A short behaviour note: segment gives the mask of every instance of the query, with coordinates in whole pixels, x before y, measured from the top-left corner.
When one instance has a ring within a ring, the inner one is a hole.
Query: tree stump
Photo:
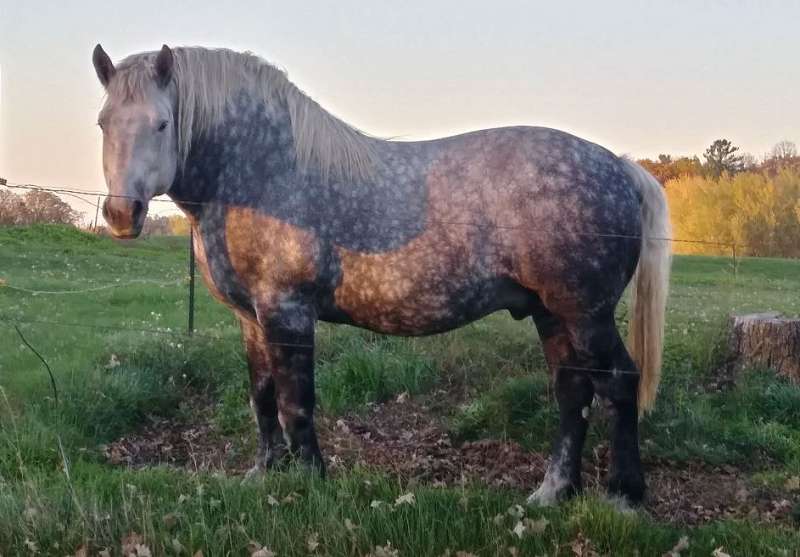
[[[800,383],[800,319],[790,319],[782,317],[779,313],[770,312],[744,315],[733,315],[730,319],[729,354],[726,369],[727,374],[731,380],[743,368],[768,368],[796,383]]]

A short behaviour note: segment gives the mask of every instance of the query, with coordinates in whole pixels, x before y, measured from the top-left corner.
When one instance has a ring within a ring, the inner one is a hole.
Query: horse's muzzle
[[[146,204],[139,200],[121,197],[107,197],[103,205],[103,215],[110,228],[111,233],[115,238],[124,239],[132,239],[138,237],[142,230],[147,211]]]

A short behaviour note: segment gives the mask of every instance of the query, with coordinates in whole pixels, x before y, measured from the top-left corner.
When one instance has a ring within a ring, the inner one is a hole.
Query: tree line
[[[731,254],[734,243],[739,254],[766,257],[800,257],[800,157],[794,143],[787,141],[778,142],[769,153],[760,160],[743,153],[728,140],[721,139],[714,142],[703,154],[704,162],[697,157],[676,157],[661,155],[655,160],[645,159],[638,161],[664,185],[670,208],[674,237],[679,240],[698,240],[718,243],[718,245],[688,242],[675,242],[673,246],[675,253],[690,254]]]
[[[661,154],[655,159],[639,159],[637,162],[650,172],[665,186],[668,181],[680,178],[700,176],[715,181],[726,175],[732,175],[743,172],[763,172],[773,175],[784,169],[789,168],[800,172],[800,159],[796,145],[788,140],[780,141],[765,155],[760,160],[748,153],[741,153],[739,147],[727,139],[717,139],[703,152],[703,161],[697,156],[684,156],[676,157],[666,154]]]

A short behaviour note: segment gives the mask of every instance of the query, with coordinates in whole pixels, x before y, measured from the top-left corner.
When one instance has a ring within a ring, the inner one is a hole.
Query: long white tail
[[[640,371],[638,401],[640,416],[654,407],[661,375],[665,315],[671,260],[671,228],[668,207],[662,187],[654,177],[633,161],[624,159],[628,172],[641,192],[643,202],[641,207],[642,239],[640,258],[631,286],[632,303],[629,324],[628,348],[633,359]]]

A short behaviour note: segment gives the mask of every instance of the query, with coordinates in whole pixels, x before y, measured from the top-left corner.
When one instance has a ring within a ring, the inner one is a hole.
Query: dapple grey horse
[[[609,492],[638,503],[645,491],[637,431],[640,411],[653,405],[659,379],[670,253],[668,210],[660,184],[638,165],[568,133],[540,127],[512,127],[484,130],[431,141],[385,141],[368,136],[331,115],[293,85],[285,74],[256,56],[222,49],[176,48],[132,55],[115,66],[99,44],[92,55],[96,72],[108,95],[98,119],[103,132],[103,165],[109,192],[102,211],[115,237],[132,239],[140,233],[150,198],[167,193],[187,215],[193,228],[198,261],[209,290],[239,316],[249,362],[252,400],[261,437],[255,472],[267,468],[289,453],[325,471],[314,428],[314,336],[317,320],[345,323],[392,335],[426,335],[451,330],[502,309],[518,319],[533,317],[553,376],[560,410],[560,428],[545,479],[530,501],[547,504],[581,489],[580,464],[590,405],[595,395],[606,401],[613,417]],[[633,283],[629,352],[615,327],[614,310],[629,282]]]

